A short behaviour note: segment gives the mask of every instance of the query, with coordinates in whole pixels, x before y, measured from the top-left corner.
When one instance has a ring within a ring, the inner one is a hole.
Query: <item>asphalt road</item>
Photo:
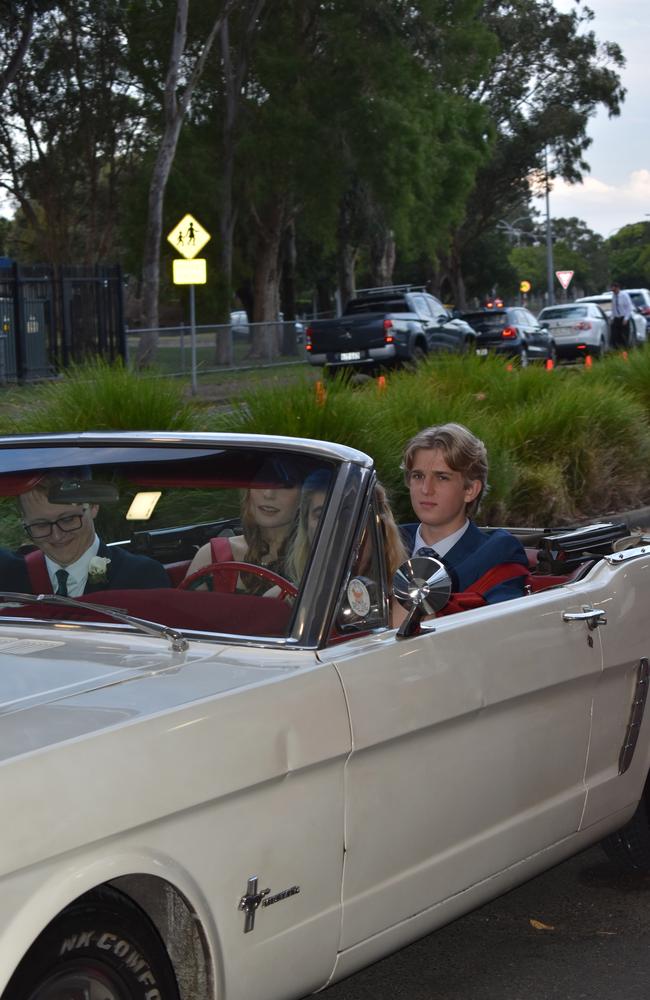
[[[596,847],[564,864],[322,993],[323,1000],[544,1000],[647,1000],[650,996],[650,878],[622,873]]]

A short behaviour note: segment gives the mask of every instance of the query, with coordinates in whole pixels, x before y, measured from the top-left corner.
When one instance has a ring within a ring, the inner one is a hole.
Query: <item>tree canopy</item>
[[[170,255],[163,234],[188,210],[215,236],[206,251],[211,282],[197,297],[198,309],[225,318],[237,295],[257,321],[274,320],[282,307],[291,316],[296,298],[316,292],[330,302],[336,289],[349,296],[359,278],[376,284],[396,274],[428,279],[460,304],[487,284],[516,282],[518,264],[499,222],[522,216],[549,155],[550,173],[575,181],[587,170],[588,120],[599,106],[616,115],[625,95],[618,75],[624,61],[618,45],[596,39],[587,7],[561,13],[550,0],[240,0],[190,6],[188,0],[21,0],[0,2],[6,13],[0,29],[0,86],[4,86],[5,114],[0,126],[0,183],[17,208],[5,246],[20,259],[86,263],[118,258],[132,276],[133,319],[157,320],[158,301],[177,297],[169,286]],[[636,231],[604,246],[575,219],[556,227],[556,245],[587,281],[601,282],[606,251],[616,254],[616,269],[640,277],[648,274],[641,231],[633,255],[623,256]]]

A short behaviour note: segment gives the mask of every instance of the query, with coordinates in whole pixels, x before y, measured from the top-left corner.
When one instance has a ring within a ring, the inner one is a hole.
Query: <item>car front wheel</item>
[[[110,889],[100,889],[82,896],[55,918],[41,934],[21,962],[3,994],[3,1000],[136,1000],[155,997],[161,1000],[178,1000],[179,995],[173,970],[162,940],[144,912],[123,896]]]

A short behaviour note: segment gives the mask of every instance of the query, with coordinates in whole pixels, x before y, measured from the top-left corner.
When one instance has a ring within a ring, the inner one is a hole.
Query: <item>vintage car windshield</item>
[[[288,635],[325,514],[338,467],[334,461],[302,451],[249,447],[147,446],[124,445],[15,448],[5,452],[0,473],[0,590],[28,593],[59,593],[96,606],[104,604],[174,628],[202,633],[281,638]],[[44,619],[98,621],[96,610],[61,607],[52,602],[21,607],[3,605],[2,616]],[[55,567],[66,566],[63,590]]]

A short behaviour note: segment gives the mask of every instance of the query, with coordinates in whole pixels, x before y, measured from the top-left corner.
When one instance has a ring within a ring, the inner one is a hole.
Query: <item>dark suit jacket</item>
[[[0,590],[22,593],[30,593],[30,584],[24,559],[21,556],[4,549],[0,549]]]
[[[442,559],[452,578],[452,588],[454,592],[462,592],[466,590],[490,569],[504,563],[515,563],[528,567],[528,561],[524,547],[513,535],[501,528],[488,533],[482,531],[471,521],[469,526],[461,538]],[[524,595],[525,580],[521,576],[496,585],[483,595],[487,603],[496,603]],[[408,551],[412,551],[419,524],[415,523],[400,526]]]
[[[155,560],[145,556],[136,555],[118,547],[109,547],[101,542],[96,555],[110,559],[105,581],[92,583],[88,579],[84,592],[86,594],[112,589],[150,589],[170,587],[171,582],[164,567]],[[45,557],[42,552],[31,552],[27,559],[36,561],[31,565],[29,573],[24,559],[18,557],[23,564],[24,586],[13,588],[29,593],[53,593],[45,562]]]
[[[107,569],[107,581],[96,585],[88,580],[84,592],[85,594],[108,589],[149,589],[171,587],[171,582],[162,564],[151,558],[131,553],[125,549],[114,546],[108,547],[101,541],[97,555],[110,559]]]

